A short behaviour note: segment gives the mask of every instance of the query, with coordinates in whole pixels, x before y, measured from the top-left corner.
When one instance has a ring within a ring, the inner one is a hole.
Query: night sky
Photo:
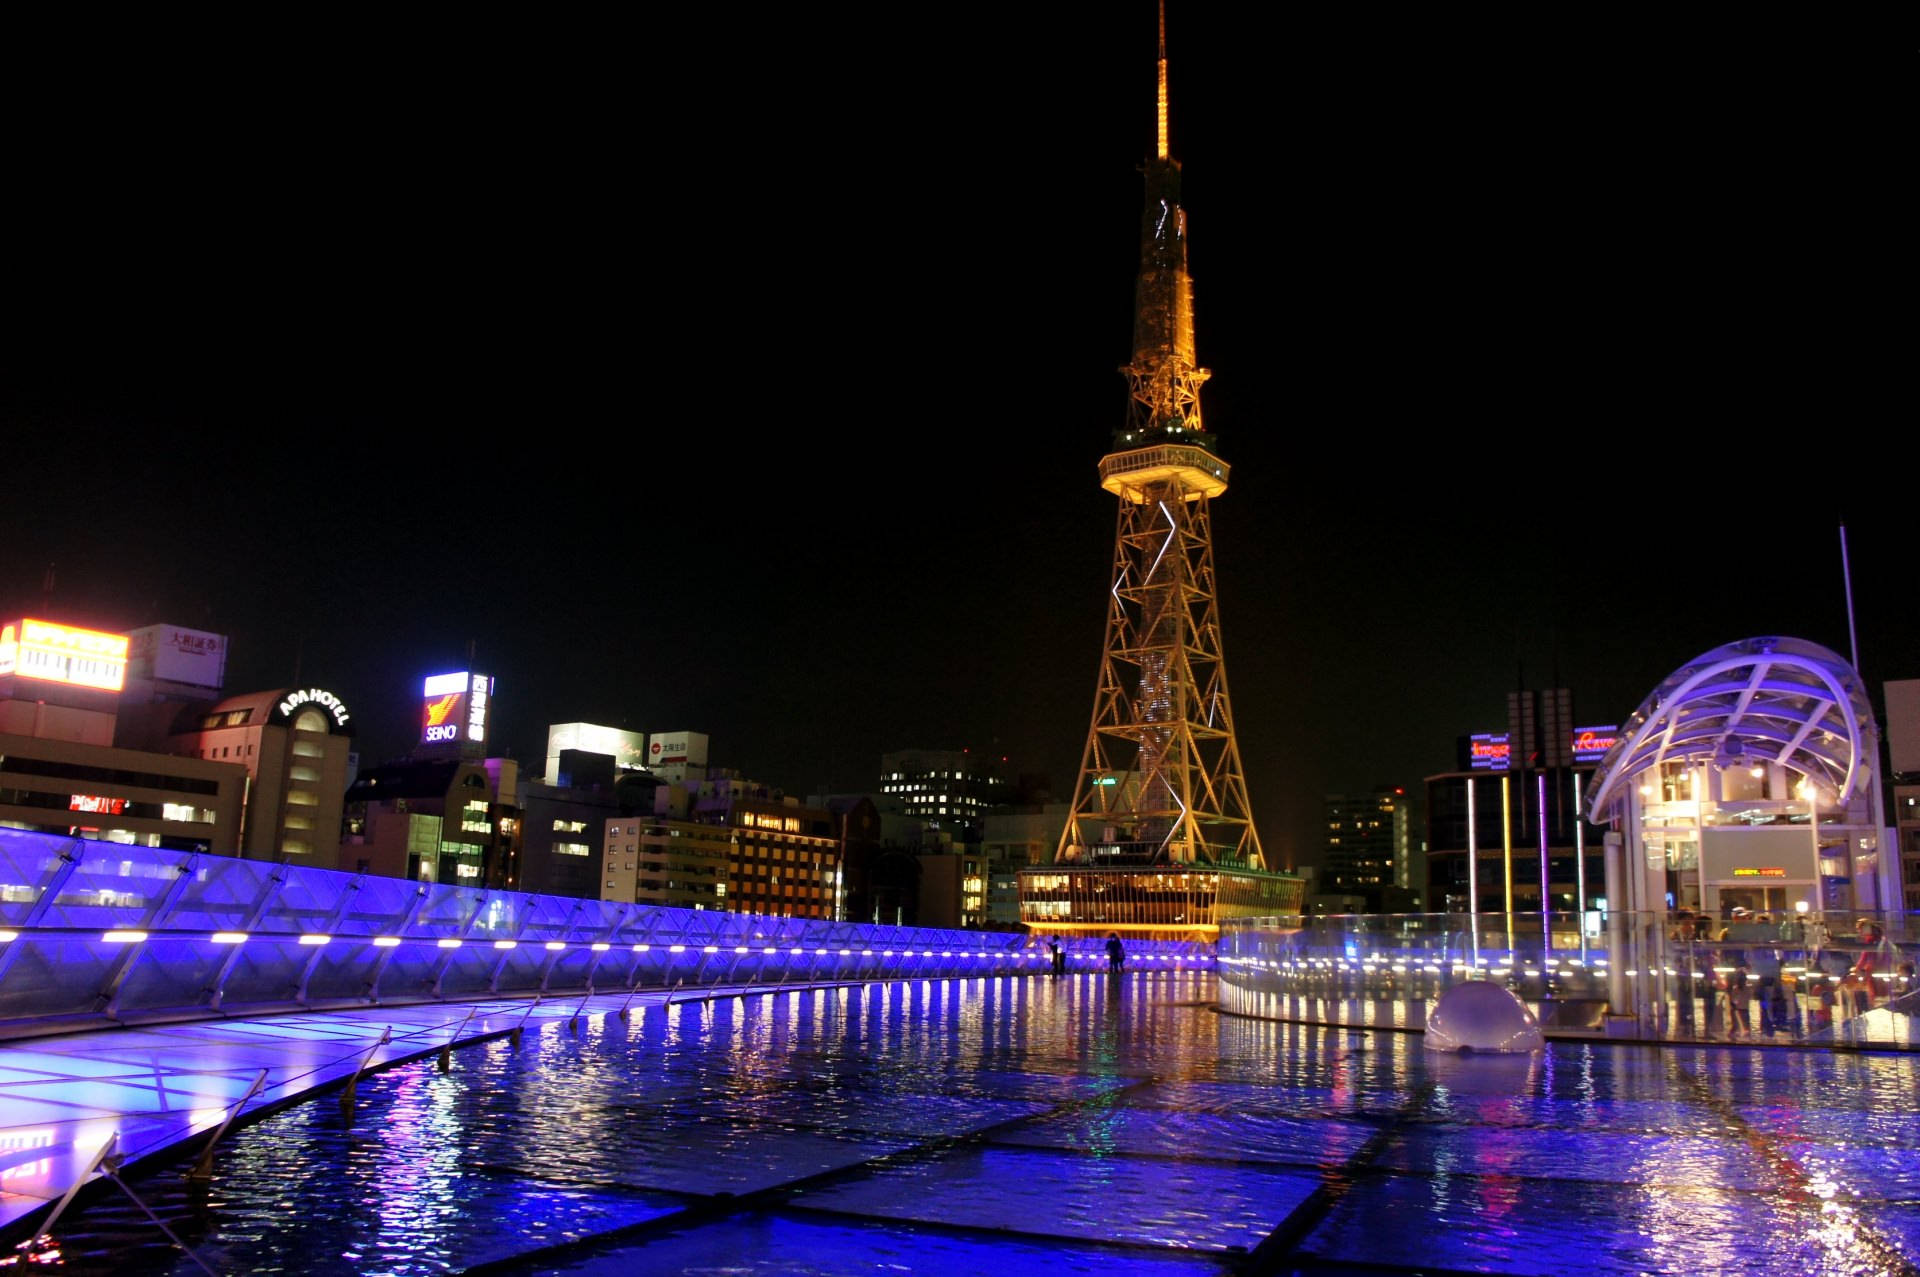
[[[2,456],[0,610],[119,629],[162,620],[231,635],[229,690],[317,683],[347,701],[367,765],[408,748],[422,676],[468,665],[498,676],[499,743],[537,768],[551,721],[707,732],[714,761],[794,792],[872,787],[885,749],[992,749],[1070,791],[1092,708],[1115,516],[1094,470],[1124,412],[1143,159],[1152,145],[1153,5],[1126,0],[1101,27],[998,10],[678,17],[670,33],[508,28],[305,32],[244,67],[208,51],[157,66],[135,46],[46,49],[43,75],[63,88],[15,157]],[[1571,41],[1567,32],[1383,31],[1379,14],[1255,21],[1241,5],[1175,5],[1169,17],[1174,155],[1184,162],[1206,420],[1235,471],[1214,512],[1227,666],[1255,814],[1273,859],[1310,859],[1322,795],[1448,770],[1457,734],[1501,729],[1510,687],[1571,686],[1581,722],[1617,723],[1671,670],[1719,643],[1769,633],[1849,648],[1838,525],[1847,523],[1860,658],[1870,683],[1920,674],[1897,466],[1911,467],[1911,399],[1893,378],[1895,331],[1860,303],[1885,254],[1870,193],[1813,115],[1702,60]]]

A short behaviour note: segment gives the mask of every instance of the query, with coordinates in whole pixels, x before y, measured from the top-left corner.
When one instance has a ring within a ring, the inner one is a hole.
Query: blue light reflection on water
[[[568,1277],[635,1277],[636,1272],[726,1274],[730,1277],[836,1277],[843,1274],[911,1274],[915,1277],[979,1277],[984,1273],[1014,1274],[1031,1271],[1050,1277],[1113,1277],[1120,1273],[1139,1273],[1149,1277],[1226,1277],[1221,1261],[1178,1253],[1126,1252],[1067,1243],[915,1230],[895,1225],[846,1224],[762,1214],[671,1233],[649,1243],[641,1256],[626,1252],[564,1260],[536,1271]]]
[[[1510,1272],[1897,1272],[1913,1245],[1920,1121],[1909,1111],[1917,1058],[1559,1043],[1538,1057],[1461,1059],[1424,1052],[1419,1036],[1221,1018],[1204,1006],[1212,978],[1195,974],[1132,981],[1115,997],[1102,977],[995,979],[803,991],[586,1018],[577,1037],[553,1021],[515,1047],[503,1039],[460,1052],[449,1075],[424,1061],[365,1080],[351,1128],[325,1097],[232,1134],[204,1193],[157,1173],[136,1186],[219,1272],[435,1274],[597,1236],[593,1245],[506,1266],[512,1272],[883,1272],[982,1272],[1038,1254],[1050,1268],[1217,1273],[1284,1224],[1300,1239],[1287,1261]],[[193,1272],[131,1208],[107,1199],[74,1218],[67,1272]],[[721,1198],[768,1191],[736,1212]]]

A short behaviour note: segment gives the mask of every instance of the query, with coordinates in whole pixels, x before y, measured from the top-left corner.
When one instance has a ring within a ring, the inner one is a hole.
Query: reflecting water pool
[[[498,1274],[844,1274],[1373,1272],[1874,1274],[1912,1272],[1920,1250],[1920,1056],[1561,1041],[1530,1057],[1435,1056],[1416,1034],[1272,1023],[1217,1014],[1210,974],[905,982],[637,1008],[464,1048],[444,1073],[431,1057],[362,1080],[351,1114],[326,1093],[226,1136],[208,1181],[189,1180],[182,1164],[146,1170],[129,1185],[193,1254],[189,1258],[127,1197],[104,1195],[61,1223],[56,1271],[79,1273]]]

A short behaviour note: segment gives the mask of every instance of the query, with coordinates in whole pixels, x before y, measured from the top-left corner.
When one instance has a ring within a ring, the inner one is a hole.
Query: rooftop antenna
[[[1860,664],[1855,623],[1845,525],[1843,520],[1839,526],[1839,536],[1841,552],[1845,593],[1845,601],[1849,633],[1851,662],[1857,676],[1860,672]]]

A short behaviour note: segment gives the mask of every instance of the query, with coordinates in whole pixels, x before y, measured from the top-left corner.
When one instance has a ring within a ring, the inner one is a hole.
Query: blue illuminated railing
[[[1464,980],[1493,980],[1513,990],[1549,1029],[1641,1040],[1745,1040],[1828,1046],[1842,1043],[1920,1049],[1915,1013],[1920,1011],[1920,915],[1888,912],[1796,917],[1780,926],[1679,923],[1675,914],[1509,914],[1290,916],[1223,922],[1216,959],[1220,1010],[1264,1018],[1419,1030],[1433,1001]]]
[[[1026,934],[902,927],[757,916],[468,888],[0,829],[0,1039],[103,1025],[309,1009],[671,987],[1045,974],[1050,959],[1042,941]],[[1142,939],[1127,944],[1130,970],[1213,967],[1210,946]],[[1066,944],[1071,970],[1105,969],[1098,940]]]

